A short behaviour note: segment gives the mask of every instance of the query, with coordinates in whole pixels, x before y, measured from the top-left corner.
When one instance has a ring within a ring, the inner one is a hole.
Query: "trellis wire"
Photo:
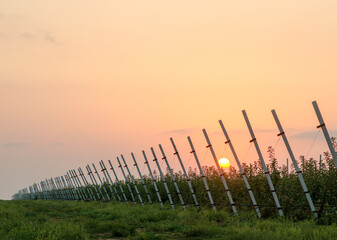
[[[102,180],[94,164],[92,166],[99,181],[98,183],[89,165],[85,166],[92,183],[93,184],[89,184],[81,168],[78,168],[78,173],[73,169],[68,171],[65,175],[47,179],[20,190],[18,194],[14,195],[14,199],[49,199],[93,201],[109,201],[113,199],[121,201],[117,190],[115,184],[118,185],[125,201],[128,201],[122,186],[110,161],[109,163],[116,179],[114,183],[111,178],[102,159],[99,163],[106,182]],[[198,166],[200,174],[204,183],[210,204],[206,204],[203,206],[211,206],[215,211],[217,206],[228,206],[232,207],[233,213],[237,214],[236,206],[243,206],[255,208],[258,217],[261,217],[260,207],[275,207],[272,205],[258,205],[253,194],[247,179],[246,175],[236,154],[233,146],[221,120],[219,122],[226,138],[226,142],[230,147],[245,183],[253,204],[234,203],[222,171],[217,160],[214,150],[205,129],[203,131],[207,144],[206,152],[203,160],[205,159],[209,149],[212,155],[219,172],[221,180],[225,188],[229,203],[214,202],[205,176],[190,137],[188,139],[191,149],[188,164],[193,154]],[[275,110],[271,110],[280,132],[274,148],[277,146],[282,136],[308,202],[310,210],[314,213],[316,219],[317,215],[316,209],[305,183],[301,172],[298,166],[285,134],[276,114]],[[280,216],[283,216],[283,212],[277,196],[267,168],[245,110],[242,110],[247,126],[252,138],[250,145],[243,159],[246,159],[253,142],[262,165],[263,170],[266,175],[270,189]],[[320,125],[313,142],[305,156],[307,157],[316,141],[321,129],[327,142],[332,157],[336,166],[337,166],[336,154],[326,127],[316,102],[314,100],[313,106]],[[174,157],[171,162],[173,164],[176,156],[181,166],[191,194],[194,200],[194,206],[200,206],[188,175],[173,139],[170,139],[175,152]],[[161,145],[159,145],[162,154],[171,177],[178,196],[184,209],[193,205],[184,202],[183,197],[167,158]],[[168,186],[153,148],[151,148],[152,153],[160,174],[161,180],[164,186],[170,203],[173,210],[175,207]],[[163,205],[157,184],[152,172],[144,151],[143,154],[145,160],[145,164],[142,168],[143,172],[146,164],[160,204]],[[133,159],[145,192],[150,203],[153,203],[133,153],[130,153]],[[140,201],[143,205],[143,201],[134,179],[127,165],[123,155],[121,155],[124,165],[127,170],[130,179],[134,186]],[[134,203],[136,202],[127,177],[120,162],[118,157],[116,157],[125,180],[125,183],[130,192],[131,197]],[[289,165],[287,160],[287,175],[289,175]],[[321,156],[320,154],[319,170],[321,170]],[[309,208],[302,207],[304,210]],[[110,191],[106,188],[109,187]]]

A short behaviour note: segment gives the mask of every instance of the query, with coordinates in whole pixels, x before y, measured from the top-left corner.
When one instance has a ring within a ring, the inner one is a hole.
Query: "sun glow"
[[[222,158],[218,160],[218,162],[220,166],[220,167],[227,168],[230,166],[230,161],[226,158]]]

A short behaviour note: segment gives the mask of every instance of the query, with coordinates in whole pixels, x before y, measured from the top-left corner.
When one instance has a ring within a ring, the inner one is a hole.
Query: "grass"
[[[216,212],[209,210],[198,211],[192,208],[185,211],[180,209],[173,212],[168,205],[161,209],[159,205],[145,206],[114,202],[105,203],[101,202],[78,202],[35,200],[20,200],[16,201],[0,201],[0,239],[25,239],[29,240],[36,239],[60,239],[64,240],[91,239],[234,239],[313,239],[337,239],[337,228],[336,224],[326,226],[318,225],[312,220],[297,222],[284,219],[256,219],[253,213],[244,213],[237,217],[222,210]]]

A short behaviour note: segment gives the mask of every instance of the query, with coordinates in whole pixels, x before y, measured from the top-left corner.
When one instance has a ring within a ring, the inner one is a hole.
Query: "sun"
[[[218,162],[220,166],[220,167],[227,168],[230,166],[230,161],[226,158],[222,158],[218,160]]]

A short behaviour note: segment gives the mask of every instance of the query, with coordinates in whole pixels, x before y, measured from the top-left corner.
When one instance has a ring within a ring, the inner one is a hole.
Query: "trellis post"
[[[57,197],[57,195],[55,193],[54,189],[53,189],[51,184],[50,179],[46,179],[46,183],[48,187],[49,191],[50,190],[52,197],[52,199],[56,199]]]
[[[48,187],[47,181],[45,180],[41,182],[43,182],[43,185],[48,197],[48,199],[52,199],[52,195]]]
[[[171,205],[172,209],[176,209],[175,208],[171,195],[171,194],[167,185],[167,183],[164,176],[160,166],[158,162],[158,160],[155,153],[153,148],[151,146],[151,149],[154,159],[153,161],[155,161],[157,166],[160,173],[161,178],[163,182],[166,192],[168,196],[169,201]]]
[[[105,190],[103,191],[107,194],[106,195],[109,202],[111,200],[109,195],[104,184],[104,183],[101,178],[93,162],[92,165],[97,176],[101,184],[103,189]],[[113,191],[112,194],[114,197]]]
[[[142,150],[142,151],[144,158],[145,162],[143,163],[146,164],[148,168],[149,172],[150,175],[153,182],[154,187],[158,198],[159,204],[160,202],[161,207],[163,207],[163,203],[161,199],[161,197],[157,186],[156,181],[152,173],[152,171],[149,164],[144,150]]]
[[[101,163],[102,170],[106,177],[107,175],[111,183],[111,187],[112,186],[119,201],[122,201],[120,197],[113,181],[111,178],[109,173],[103,161],[102,159],[100,163]]]
[[[58,177],[56,177],[54,178],[56,186],[58,189],[60,193],[61,197],[63,200],[67,200],[67,197],[65,193],[64,194],[64,190],[59,183]]]
[[[54,198],[56,199],[60,199],[61,198],[59,193],[57,189],[56,188],[56,187],[52,178],[50,178],[49,181],[49,185],[54,194]]]
[[[45,188],[48,194],[49,199],[53,199],[53,195],[50,189],[46,178],[43,182]]]
[[[299,168],[291,148],[285,133],[281,124],[279,120],[275,110],[272,110],[272,113],[275,120],[277,126],[280,132],[277,136],[282,136],[284,142],[286,146],[288,152],[292,161],[297,174],[304,192],[311,210],[316,218],[318,217],[317,214],[317,212],[314,205],[312,200],[310,194],[303,177],[302,175],[302,171]],[[303,170],[304,168],[304,163],[303,165]]]
[[[72,174],[68,171],[67,174],[70,182],[73,187],[77,193],[79,200],[80,200],[84,199],[81,192],[80,191],[77,187],[77,186],[74,181]]]
[[[68,191],[70,192],[71,197],[73,200],[77,200],[78,199],[76,195],[75,197],[75,194],[70,184],[69,183],[68,178],[67,180],[67,175],[64,175],[64,178],[63,176],[61,177],[63,180],[64,181],[68,184],[65,185],[68,187]]]
[[[89,199],[88,195],[85,188],[83,186],[75,170],[73,169],[74,170],[70,170],[72,171],[74,176],[77,181],[79,186],[82,190],[84,193],[86,199]]]
[[[199,208],[200,205],[199,204],[196,196],[190,179],[186,171],[182,161],[179,153],[174,142],[173,138],[171,136],[170,140],[174,150],[174,155],[176,155],[182,168],[185,178],[187,182],[193,198],[195,203],[196,208]]]
[[[317,126],[317,128],[321,128],[322,130],[327,143],[331,154],[335,164],[335,167],[337,167],[337,158],[335,150],[330,137],[326,126],[324,122],[320,111],[316,101],[313,101],[312,103],[318,119],[320,125]]]
[[[44,190],[41,186],[41,183],[39,182],[38,181],[37,186],[41,194],[41,198],[44,199],[46,199],[46,196]]]
[[[90,167],[88,163],[88,165],[86,167],[88,174],[96,190],[96,192],[98,195],[99,199],[103,199],[101,200],[105,201],[105,198],[102,191],[100,186],[98,184],[95,177],[92,172]]]
[[[75,174],[73,170],[69,170],[70,175],[71,175],[75,185],[79,190],[82,196],[82,199],[85,200],[88,198],[85,192],[79,183],[77,178],[76,177],[76,172]]]
[[[142,206],[144,204],[141,196],[139,192],[136,184],[132,175],[130,171],[123,155],[121,153],[121,157],[124,164],[124,166],[127,170],[132,183],[133,183],[135,190],[138,196],[139,200]]]
[[[162,160],[166,161],[165,162],[171,177],[177,193],[180,200],[182,206],[185,211],[186,207],[186,206],[182,197],[182,195],[180,191],[179,187],[176,181],[171,168],[169,164],[163,149],[160,143],[159,146],[159,147],[162,154]]]
[[[127,201],[128,203],[128,199],[127,199],[123,188],[114,169],[112,165],[110,160],[108,160],[109,164],[110,164],[110,168],[113,172],[116,180],[119,186],[122,193],[123,197],[126,203]]]
[[[55,181],[57,184],[57,185],[61,192],[63,196],[64,201],[65,200],[69,200],[69,199],[64,187],[63,186],[61,182],[60,177],[57,176],[55,179]]]
[[[113,182],[112,183],[112,179],[111,179],[109,174],[108,174],[107,170],[104,165],[103,161],[102,159],[99,163],[101,167],[101,171],[102,171],[104,176],[106,180],[112,195],[116,201],[116,199],[115,194],[116,194],[118,200],[121,201],[121,200],[118,194]],[[114,188],[115,192],[115,193],[114,195],[113,190]],[[111,180],[111,184],[110,182]]]
[[[255,148],[257,152],[262,165],[262,167],[266,176],[271,192],[280,216],[282,217],[284,216],[283,211],[281,206],[273,184],[267,167],[264,160],[254,133],[247,115],[245,110],[242,111],[242,112],[248,128],[252,139],[251,138],[250,143],[254,142]]]
[[[254,196],[253,192],[247,179],[246,174],[242,168],[240,161],[236,153],[230,138],[223,124],[222,120],[219,120],[219,123],[222,130],[225,136],[226,140],[225,144],[228,144],[230,147],[232,153],[236,162],[240,172],[242,176],[247,189],[254,207],[258,217],[261,218],[261,214],[257,203]]]
[[[63,177],[62,175],[60,178],[66,191],[68,196],[69,196],[69,200],[74,200],[75,199],[70,192],[69,185],[68,187]]]
[[[75,199],[80,201],[81,199],[81,197],[78,191],[75,186],[74,186],[72,181],[70,177],[68,171],[65,176],[65,177],[67,180],[68,184],[71,188],[73,192],[75,197],[77,198]]]
[[[66,180],[72,191],[77,200],[81,200],[81,198],[78,191],[77,190],[74,186],[72,182],[68,173],[68,171],[65,175]]]
[[[79,166],[78,170],[79,174],[81,177],[85,187],[89,193],[91,200],[96,201],[96,198],[91,188],[88,183],[88,181],[87,181],[83,172],[81,168]]]
[[[152,204],[152,201],[149,193],[147,189],[147,187],[144,181],[141,173],[136,160],[133,153],[131,151],[131,155],[132,157],[134,162],[134,166],[136,166],[138,173],[144,188],[146,194],[148,199],[149,203]]]
[[[320,153],[319,160],[319,170],[321,170],[322,160],[322,155]]]
[[[121,170],[125,180],[125,184],[126,184],[129,191],[131,195],[133,203],[136,204],[136,202],[131,188],[129,184],[129,182],[126,176],[122,166],[118,157],[117,158],[117,162],[118,160],[119,167]]]
[[[201,166],[197,155],[191,140],[190,136],[187,137],[187,138],[189,142],[191,149],[190,155],[191,154],[193,153],[194,157],[196,161],[201,175],[205,186],[205,188],[209,198],[211,206],[212,206],[213,210],[217,210],[216,209],[211,193],[208,185],[207,182],[206,178],[204,174]]]
[[[202,130],[207,143],[206,149],[207,148],[209,148],[213,157],[215,163],[218,169],[220,176],[221,179],[225,189],[228,198],[234,214],[237,215],[238,215],[235,204],[233,200],[229,189],[225,179],[224,174],[218,162],[218,160],[214,151],[213,147],[207,134],[206,129],[204,129]]]

